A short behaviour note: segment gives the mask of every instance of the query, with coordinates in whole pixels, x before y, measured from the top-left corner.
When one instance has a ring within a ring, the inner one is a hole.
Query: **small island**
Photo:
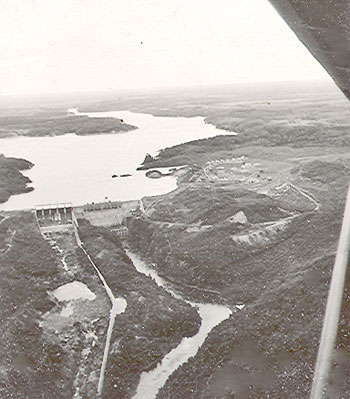
[[[158,170],[154,169],[147,171],[145,175],[149,178],[156,179],[167,176],[172,176],[177,169],[176,168],[172,168],[166,173],[164,173]]]

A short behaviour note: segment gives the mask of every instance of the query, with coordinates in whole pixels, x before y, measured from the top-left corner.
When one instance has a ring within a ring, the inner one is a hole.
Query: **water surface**
[[[0,139],[0,153],[10,156],[24,158],[36,164],[31,170],[22,172],[32,180],[35,190],[29,193],[13,196],[4,204],[0,205],[0,210],[28,209],[43,204],[65,202],[71,202],[75,205],[81,205],[92,201],[97,202],[103,201],[107,198],[111,200],[128,200],[139,199],[145,196],[160,195],[176,189],[176,179],[172,177],[166,177],[159,179],[150,179],[146,177],[144,171],[135,171],[143,161],[146,153],[156,154],[158,150],[196,139],[205,138],[228,133],[204,122],[204,118],[200,117],[191,118],[155,117],[151,115],[135,113],[124,111],[112,111],[91,113],[85,114],[92,117],[113,117],[121,119],[126,123],[138,126],[136,130],[122,133],[79,136],[73,134],[51,137],[21,137]],[[133,176],[112,178],[113,174],[130,174]]]
[[[153,269],[136,254],[126,248],[126,253],[132,261],[137,271],[150,277],[161,287],[167,291],[173,296],[186,302],[197,309],[201,319],[201,325],[197,334],[191,337],[184,337],[178,346],[169,352],[155,368],[147,372],[142,373],[138,387],[133,399],[155,399],[159,391],[165,384],[169,377],[181,366],[189,360],[189,358],[195,356],[207,337],[215,327],[228,318],[233,313],[229,308],[218,304],[211,304],[197,303],[186,300],[176,293],[166,281],[158,275],[158,273]]]

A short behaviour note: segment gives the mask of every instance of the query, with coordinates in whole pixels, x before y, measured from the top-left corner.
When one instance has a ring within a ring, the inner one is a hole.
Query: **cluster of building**
[[[86,212],[94,211],[98,211],[106,209],[115,209],[120,208],[122,203],[118,201],[112,201],[109,200],[109,201],[100,202],[96,203],[94,202],[85,204],[82,209]]]
[[[257,183],[261,181],[262,175],[265,171],[259,168],[259,164],[252,164],[247,162],[244,155],[237,158],[215,160],[213,161],[208,161],[204,169],[204,172],[209,180],[236,180],[237,182],[252,183]],[[265,177],[267,181],[271,181],[273,179],[270,177]]]
[[[221,179],[219,180],[237,179],[237,174],[239,175],[248,173],[252,173],[255,169],[251,164],[246,162],[246,158],[244,155],[237,158],[231,158],[208,161],[205,167],[205,173],[213,179],[216,180]]]

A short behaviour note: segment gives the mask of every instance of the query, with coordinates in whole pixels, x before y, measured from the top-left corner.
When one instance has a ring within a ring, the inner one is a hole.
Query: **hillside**
[[[143,208],[123,221],[128,227],[128,238],[122,243],[112,228],[92,226],[81,213],[79,232],[85,248],[104,276],[116,297],[126,299],[126,311],[115,318],[102,398],[131,398],[136,391],[142,372],[151,370],[187,337],[196,335],[201,321],[195,307],[178,298],[186,299],[194,303],[221,304],[234,313],[213,328],[195,355],[173,372],[159,392],[156,399],[262,399],[307,399],[309,395],[329,284],[338,240],[350,172],[348,103],[334,93],[281,92],[241,93],[211,91],[185,97],[178,93],[165,96],[132,96],[90,106],[91,110],[120,108],[160,115],[187,116],[201,115],[206,121],[239,134],[194,141],[161,150],[154,158],[146,154],[141,169],[183,165],[174,172],[178,183],[177,189],[165,195],[143,198]],[[0,397],[34,399],[40,397],[89,399],[95,397],[110,312],[110,303],[102,284],[87,258],[77,245],[72,227],[42,237],[32,214],[21,212],[0,212],[0,265],[3,275],[4,306],[1,310],[4,360],[0,375]],[[348,273],[329,393],[329,397],[350,398],[349,335],[350,298]],[[5,191],[10,194],[12,185],[19,190],[28,182],[19,171],[32,165],[26,161],[2,157]],[[60,301],[52,294],[57,288],[75,281],[84,284],[96,297],[92,300]],[[171,287],[177,295],[172,296],[151,278],[137,272],[125,250],[128,246]],[[29,120],[36,111],[30,109],[26,118],[34,129],[46,129],[47,110],[43,111],[43,125]],[[70,130],[68,116],[61,111],[62,132]],[[91,132],[100,121],[102,130],[105,121],[92,119]],[[74,117],[83,127],[86,120]]]
[[[201,142],[196,142],[160,152],[159,159],[163,160],[175,153],[180,156],[185,153],[196,161],[196,167],[188,167],[187,172],[178,178],[179,190],[157,198],[144,199],[146,214],[130,221],[131,243],[155,264],[159,274],[170,280],[191,299],[228,304],[241,303],[246,306],[232,318],[222,323],[206,342],[196,357],[173,374],[160,394],[158,398],[214,398],[259,398],[263,397],[297,399],[308,397],[321,329],[322,321],[350,172],[350,159],[347,151],[339,148],[330,151],[315,147],[311,152],[304,149],[288,149],[284,147],[232,146],[232,150],[227,144],[236,138],[220,137]],[[340,333],[338,347],[341,353],[350,349],[345,336]],[[345,383],[338,377],[336,387],[346,398],[349,393]],[[348,322],[348,310],[343,309],[342,325],[345,330]],[[343,376],[350,379],[350,369],[343,365]],[[253,176],[243,173],[247,167]],[[197,149],[203,150],[203,155],[199,157]],[[244,161],[238,160],[237,155],[243,155]],[[343,305],[348,308],[348,299]]]
[[[80,109],[86,111],[127,109],[131,111],[148,113],[158,116],[187,117],[202,116],[209,123],[220,129],[238,133],[233,143],[237,145],[287,146],[294,148],[310,147],[314,146],[328,148],[332,147],[349,146],[350,141],[350,124],[349,119],[350,113],[348,101],[336,87],[332,86],[302,83],[275,83],[237,85],[218,87],[207,87],[169,91],[165,93],[151,93],[132,95],[120,97],[116,100],[101,101],[94,104],[82,103]],[[214,139],[209,143],[218,144]],[[207,149],[211,151],[212,147],[208,145]]]
[[[32,137],[43,136],[54,136],[72,133],[79,135],[87,135],[126,132],[137,128],[118,119],[109,117],[103,118],[90,118],[87,116],[77,116],[68,114],[61,110],[52,109],[38,110],[37,109],[31,110],[23,109],[7,110],[5,111],[0,109],[0,138],[16,136],[28,136]]]
[[[54,399],[72,397],[95,398],[110,310],[109,300],[99,278],[90,263],[76,244],[73,229],[67,229],[57,232],[46,233],[45,238],[41,235],[33,213],[25,212],[5,212],[0,217],[0,260],[2,303],[0,311],[1,321],[0,332],[4,342],[1,347],[2,363],[0,378],[0,397],[4,399],[15,398],[35,399],[45,397]],[[197,332],[200,320],[197,312],[185,303],[172,297],[157,286],[152,279],[138,273],[123,249],[119,238],[108,230],[91,226],[87,221],[80,220],[80,234],[86,247],[100,269],[115,295],[127,299],[127,309],[122,315],[118,315],[113,332],[112,347],[107,366],[103,397],[130,398],[135,391],[141,372],[146,369],[151,369],[185,336],[192,336]],[[56,290],[69,287],[71,283],[81,285],[90,294],[90,298],[79,298],[79,288],[74,288],[71,299],[58,299]]]
[[[5,157],[3,154],[0,154],[0,203],[6,202],[12,194],[13,195],[29,192],[33,190],[33,188],[26,185],[32,181],[28,177],[24,176],[20,171],[29,169],[34,166],[31,162],[22,159]]]

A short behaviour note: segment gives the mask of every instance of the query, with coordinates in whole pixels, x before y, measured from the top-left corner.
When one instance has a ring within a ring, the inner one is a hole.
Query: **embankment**
[[[111,348],[105,377],[103,397],[128,398],[136,391],[138,380],[142,372],[155,368],[158,362],[185,337],[193,336],[198,331],[200,319],[196,311],[189,305],[173,297],[161,288],[149,277],[144,276],[137,272],[129,258],[122,247],[119,239],[115,234],[104,228],[90,226],[89,222],[79,219],[79,226],[80,236],[89,254],[96,263],[112,291],[125,298],[128,304],[126,311],[119,316],[113,330],[111,342]]]

